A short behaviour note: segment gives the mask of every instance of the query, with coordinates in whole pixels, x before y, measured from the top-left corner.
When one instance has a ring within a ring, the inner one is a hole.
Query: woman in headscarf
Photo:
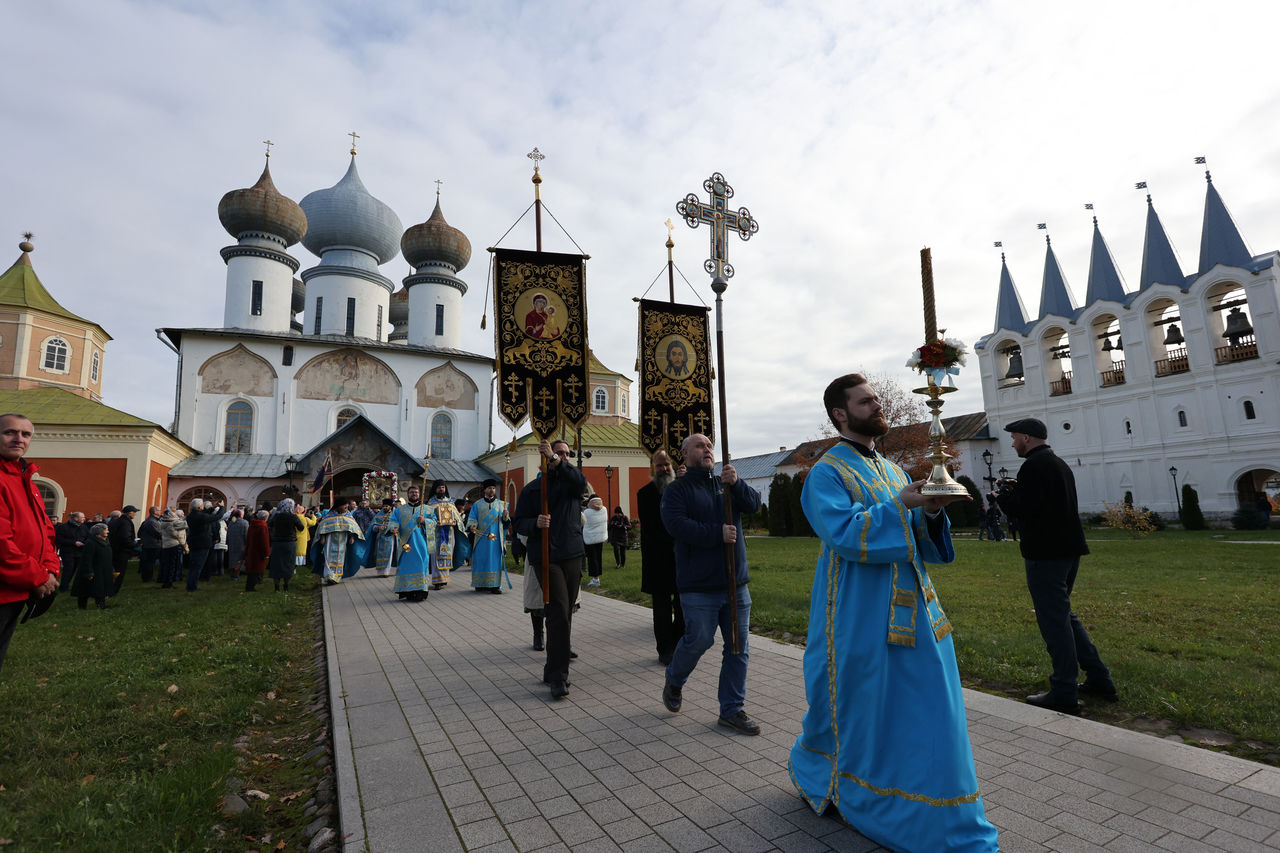
[[[268,523],[270,544],[269,574],[274,584],[274,591],[280,591],[282,580],[284,589],[288,592],[288,585],[295,572],[298,534],[306,529],[295,509],[295,502],[291,499],[286,498],[278,504]]]
[[[106,523],[98,523],[91,527],[89,537],[85,540],[82,557],[71,589],[72,595],[77,596],[78,609],[87,609],[87,602],[90,597],[95,599],[98,609],[107,609],[106,598],[111,595],[114,588],[112,550],[108,540],[109,532]]]
[[[258,510],[250,521],[246,544],[245,566],[244,571],[246,578],[246,592],[252,592],[261,581],[266,570],[270,552],[270,538],[267,522],[269,514],[266,510]]]

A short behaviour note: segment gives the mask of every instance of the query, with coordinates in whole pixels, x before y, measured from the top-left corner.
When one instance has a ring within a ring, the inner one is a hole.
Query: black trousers
[[[614,543],[612,547],[616,566],[619,568],[625,567],[627,546]]]
[[[2,668],[13,633],[19,622],[23,610],[26,604],[26,599],[0,604],[0,668]]]
[[[679,594],[674,592],[653,595],[652,604],[654,629],[657,651],[661,658],[671,655],[680,639],[685,634],[685,628]]]
[[[143,582],[151,582],[157,565],[160,563],[162,551],[160,548],[143,548],[140,555],[139,566],[140,577]]]
[[[591,577],[600,577],[602,574],[602,563],[603,543],[585,544],[588,573]]]
[[[1111,676],[1083,625],[1071,608],[1070,597],[1081,560],[1077,557],[1065,560],[1025,560],[1027,584],[1035,610],[1037,623],[1052,661],[1053,672],[1050,678],[1050,692],[1068,701],[1076,699],[1078,672],[1083,669],[1088,680],[1101,684],[1111,684]]]
[[[77,550],[69,550],[61,554],[61,564],[62,568],[59,579],[59,591],[64,592],[69,589],[73,581],[81,559],[81,553]]]
[[[570,660],[572,608],[578,594],[582,570],[582,557],[549,563],[548,586],[550,603],[545,606],[546,652],[547,656],[544,668],[544,680],[549,683],[568,682]],[[532,570],[537,572],[541,581],[541,567],[532,566]]]

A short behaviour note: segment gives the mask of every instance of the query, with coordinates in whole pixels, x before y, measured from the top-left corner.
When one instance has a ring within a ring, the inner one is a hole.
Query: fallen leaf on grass
[[[186,637],[188,635],[185,633],[180,633],[176,635],[177,637],[182,638]]]
[[[286,803],[295,799],[302,795],[306,791],[296,791],[296,792],[289,794],[283,796],[279,798],[279,803]]]
[[[276,850],[284,850],[286,846],[286,841],[282,840],[273,848]]]
[[[167,689],[168,694],[175,694],[180,690],[176,684],[171,684]]]
[[[95,774],[89,774],[81,779],[80,782],[82,785],[87,784],[95,779]]]
[[[269,795],[261,791],[254,789],[245,790],[245,796],[261,800],[266,800],[270,798]]]
[[[6,846],[10,845],[14,843],[14,839],[6,838],[0,838],[0,846]]]
[[[266,692],[266,698],[269,700],[274,700],[277,694],[274,690]]]
[[[174,719],[187,714],[187,708],[181,707],[174,711],[172,715]]]

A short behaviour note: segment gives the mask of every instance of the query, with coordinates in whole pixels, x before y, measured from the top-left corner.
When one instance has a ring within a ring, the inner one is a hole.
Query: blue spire
[[[1181,285],[1185,278],[1175,251],[1170,242],[1148,194],[1147,199],[1148,206],[1140,280],[1140,290],[1144,290],[1154,283]]]
[[[1093,220],[1094,227],[1087,286],[1086,305],[1103,299],[1121,302],[1125,300],[1126,294],[1123,282],[1112,255],[1101,233],[1095,216]]]
[[[1224,203],[1213,185],[1210,173],[1206,170],[1208,185],[1204,210],[1199,268],[1199,274],[1203,274],[1218,263],[1239,267],[1245,267],[1252,261],[1252,257]]]
[[[1008,269],[1004,254],[1002,251],[1002,262],[997,301],[994,332],[1004,329],[1021,333],[1027,325],[1026,312],[1025,308]]]
[[[1041,319],[1050,314],[1068,317],[1073,317],[1077,309],[1075,301],[1068,287],[1059,263],[1053,250],[1048,235],[1046,235],[1046,252],[1039,317]]]

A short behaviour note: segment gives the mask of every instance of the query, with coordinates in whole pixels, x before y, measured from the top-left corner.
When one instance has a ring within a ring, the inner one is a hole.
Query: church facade
[[[1038,417],[1047,424],[1051,446],[1075,471],[1082,511],[1094,512],[1131,496],[1134,504],[1173,516],[1180,509],[1182,485],[1192,485],[1206,516],[1227,517],[1265,494],[1280,507],[1280,275],[1277,251],[1252,254],[1206,171],[1208,181],[1198,264],[1193,272],[1184,271],[1149,196],[1143,257],[1137,290],[1128,291],[1095,219],[1085,300],[1078,305],[1051,246],[1047,245],[1038,313],[1027,313],[1003,256],[994,330],[975,344],[991,436],[1000,438],[994,466],[1016,472],[1019,462],[1000,428],[1021,417]]]
[[[331,497],[359,497],[364,474],[390,472],[397,476],[400,495],[421,478],[446,480],[455,496],[478,485],[491,472],[472,461],[490,447],[492,358],[458,348],[465,283],[456,275],[471,259],[467,236],[446,223],[438,200],[428,220],[404,230],[395,212],[368,192],[359,178],[354,149],[348,171],[333,187],[312,192],[297,203],[277,192],[268,167],[253,187],[227,193],[219,205],[219,219],[236,242],[220,251],[227,268],[224,314],[221,327],[159,329],[178,356],[174,433],[200,453],[170,470],[171,490],[179,507],[196,497],[226,500],[229,505],[262,506],[299,493],[310,503],[328,504]],[[399,288],[379,268],[401,253],[414,269]],[[300,241],[319,261],[306,269],[288,250]],[[326,465],[334,472],[315,495],[310,488]]]

